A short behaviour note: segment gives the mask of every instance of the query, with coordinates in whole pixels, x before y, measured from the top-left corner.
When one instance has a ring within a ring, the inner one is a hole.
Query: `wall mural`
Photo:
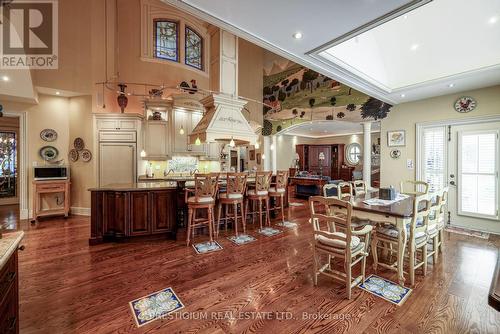
[[[264,68],[264,87],[263,92],[264,112],[264,125],[261,133],[265,136],[277,133],[290,126],[314,120],[339,120],[355,122],[360,122],[364,120],[378,120],[386,117],[392,106],[353,89],[337,81],[302,66],[289,61],[284,62],[278,59],[271,64],[268,69]]]

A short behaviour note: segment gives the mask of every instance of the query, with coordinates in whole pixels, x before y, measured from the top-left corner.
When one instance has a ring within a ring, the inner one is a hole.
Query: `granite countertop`
[[[142,182],[147,181],[153,182],[164,181],[168,181],[172,182],[173,181],[177,182],[188,181],[194,181],[196,177],[192,176],[177,176],[157,177],[149,178],[144,175],[140,175],[138,180]],[[255,176],[251,176],[247,177],[247,182],[254,182],[255,180]],[[225,181],[225,173],[222,173],[218,180]]]
[[[16,232],[11,232],[7,233],[3,232],[2,237],[0,240],[0,268],[2,268],[10,257],[16,250],[19,246],[19,244],[22,240],[24,236],[24,231],[18,231]]]
[[[152,190],[177,189],[177,182],[173,181],[169,181],[167,182],[142,182],[134,183],[112,184],[106,185],[93,188],[90,188],[89,191],[135,191]]]

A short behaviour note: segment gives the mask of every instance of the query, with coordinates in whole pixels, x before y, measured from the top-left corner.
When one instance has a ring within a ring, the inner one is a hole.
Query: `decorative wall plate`
[[[46,161],[51,161],[57,158],[59,154],[58,150],[55,147],[51,146],[44,146],[39,150],[39,154],[43,160],[44,159]]]
[[[87,162],[91,161],[92,157],[92,153],[87,149],[83,149],[80,153],[81,155],[82,161]]]
[[[466,113],[470,112],[476,108],[477,104],[477,103],[472,97],[464,96],[462,97],[461,97],[455,102],[454,107],[456,111],[462,113]]]
[[[51,129],[45,129],[41,131],[40,134],[41,139],[47,142],[52,142],[56,140],[58,136],[57,132],[55,130]]]
[[[80,151],[84,149],[85,148],[85,144],[83,139],[79,137],[77,137],[74,141],[74,148],[78,151]]]
[[[75,149],[71,149],[69,152],[69,158],[71,162],[75,162],[79,159],[79,155],[77,150]]]
[[[396,159],[398,159],[401,155],[401,151],[398,149],[394,149],[390,151],[390,154],[391,158]]]

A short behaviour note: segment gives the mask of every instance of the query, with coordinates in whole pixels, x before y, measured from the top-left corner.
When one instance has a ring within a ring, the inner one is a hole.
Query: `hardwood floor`
[[[45,220],[32,226],[25,222],[20,225],[26,232],[24,243],[26,249],[19,254],[20,288],[20,333],[258,333],[500,333],[500,314],[487,305],[487,295],[496,260],[500,240],[497,236],[487,240],[447,233],[445,254],[437,265],[430,265],[428,274],[425,278],[418,274],[416,287],[403,306],[399,307],[357,288],[353,289],[353,299],[345,300],[345,287],[320,276],[317,288],[312,285],[312,256],[311,243],[312,227],[307,221],[307,206],[289,208],[290,219],[299,224],[298,230],[287,230],[276,237],[265,237],[250,231],[259,241],[238,247],[221,236],[218,241],[225,249],[210,254],[198,255],[181,240],[177,242],[164,240],[117,243],[88,246],[90,224],[87,217]],[[171,318],[157,320],[140,328],[136,328],[128,302],[167,287],[172,287],[185,305],[184,309]],[[379,275],[395,280],[396,273],[379,270]],[[231,319],[230,315],[241,315],[241,319]]]

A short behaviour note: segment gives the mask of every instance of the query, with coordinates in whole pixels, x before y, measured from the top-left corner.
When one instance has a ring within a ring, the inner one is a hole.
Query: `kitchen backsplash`
[[[200,161],[198,158],[194,157],[174,156],[171,160],[165,161],[147,161],[146,164],[151,163],[153,167],[153,171],[156,176],[159,176],[163,174],[163,170],[168,172],[171,168],[175,173],[188,173],[193,170],[198,169],[200,173],[211,172],[216,172],[220,171],[220,162],[216,161]]]

